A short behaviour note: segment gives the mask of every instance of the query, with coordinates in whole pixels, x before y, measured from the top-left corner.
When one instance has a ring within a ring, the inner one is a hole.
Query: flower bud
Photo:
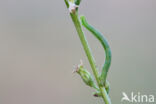
[[[85,69],[84,68],[82,64],[78,66],[75,72],[76,72],[80,75],[82,79],[85,84],[96,89],[96,85],[90,73]]]

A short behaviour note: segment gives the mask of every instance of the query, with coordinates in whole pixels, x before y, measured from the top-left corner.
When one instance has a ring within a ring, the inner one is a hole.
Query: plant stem
[[[111,104],[111,101],[104,87],[100,86],[100,82],[98,77],[98,73],[94,59],[94,58],[89,47],[88,43],[84,34],[82,30],[81,24],[79,20],[78,13],[75,11],[74,13],[70,13],[71,17],[77,31],[82,44],[88,59],[90,64],[95,78],[98,85],[100,91],[102,95],[103,101],[104,99],[105,104]]]

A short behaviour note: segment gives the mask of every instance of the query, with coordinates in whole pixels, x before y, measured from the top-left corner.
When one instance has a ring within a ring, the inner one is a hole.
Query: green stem
[[[70,13],[71,17],[77,31],[82,44],[88,59],[92,69],[94,75],[99,88],[102,95],[103,101],[104,99],[105,104],[111,104],[110,98],[109,97],[105,89],[105,88],[100,86],[100,81],[98,77],[98,71],[97,71],[95,62],[92,54],[87,41],[85,36],[82,30],[82,29],[78,16],[77,12],[73,12],[75,13]]]

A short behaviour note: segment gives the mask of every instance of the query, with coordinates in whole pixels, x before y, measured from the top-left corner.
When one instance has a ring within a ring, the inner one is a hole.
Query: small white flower
[[[83,67],[83,62],[84,61],[80,60],[80,64],[76,66],[74,66],[74,69],[73,73],[78,72],[78,69],[79,71],[80,67]]]
[[[74,13],[76,10],[77,7],[78,9],[78,5],[74,4],[76,3],[69,2],[69,9],[70,13]]]

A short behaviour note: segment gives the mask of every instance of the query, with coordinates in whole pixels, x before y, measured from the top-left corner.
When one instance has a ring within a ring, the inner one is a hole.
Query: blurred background
[[[75,29],[63,0],[0,0],[0,104],[101,104],[103,103],[102,99],[93,97],[92,94],[93,90],[84,84],[77,74],[72,74],[73,69],[73,65],[78,65],[82,59],[86,68],[91,71],[90,67]],[[156,84],[155,80],[156,70],[156,14],[156,0],[82,0],[79,11],[79,13],[85,15],[89,23],[91,24],[103,33],[110,45],[112,52],[112,64],[109,72],[108,79],[111,85],[110,97],[111,97],[113,103],[120,104],[123,91],[130,95],[132,91],[137,94],[139,92],[142,94],[152,94],[156,96]],[[101,45],[89,32],[84,29],[86,35],[98,66],[100,69],[104,61],[104,52]]]

